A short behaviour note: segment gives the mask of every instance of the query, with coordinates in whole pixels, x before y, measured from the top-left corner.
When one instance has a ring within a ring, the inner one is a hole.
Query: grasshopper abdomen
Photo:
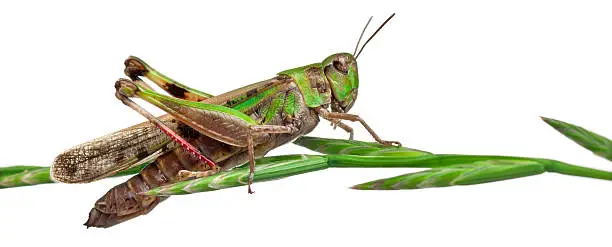
[[[90,211],[88,221],[84,224],[89,227],[109,227],[138,216],[146,214],[167,197],[160,197],[141,195],[139,194],[153,188],[173,182],[177,181],[177,175],[181,170],[200,171],[208,170],[209,168],[201,163],[198,159],[183,149],[177,148],[159,157],[152,163],[143,169],[140,174],[134,176],[127,181],[114,187],[98,200]],[[234,154],[242,152],[242,148],[228,145],[217,141],[203,135],[198,135],[188,139],[200,150],[208,155],[217,162],[221,162]]]

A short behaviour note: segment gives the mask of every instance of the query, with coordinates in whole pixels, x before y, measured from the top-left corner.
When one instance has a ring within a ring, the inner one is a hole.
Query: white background
[[[57,154],[71,146],[145,120],[115,99],[113,83],[123,75],[123,59],[136,54],[163,73],[203,91],[217,94],[274,76],[278,71],[319,61],[335,52],[352,52],[358,35],[369,16],[375,15],[370,32],[394,11],[397,15],[370,44],[359,59],[361,88],[353,113],[360,114],[384,139],[399,140],[406,146],[438,153],[491,154],[552,158],[576,164],[612,170],[612,164],[597,157],[561,136],[537,117],[547,116],[577,124],[612,138],[612,120],[608,105],[612,78],[612,6],[606,1],[381,1],[333,3],[329,1],[214,3],[103,2],[98,4],[54,0],[0,3],[0,64],[1,78],[0,165],[49,165]],[[482,185],[407,191],[355,191],[347,188],[358,183],[415,171],[407,169],[333,169],[255,185],[257,193],[249,196],[244,187],[209,193],[172,197],[151,213],[109,229],[86,229],[82,225],[95,201],[124,177],[82,185],[48,185],[0,190],[0,245],[121,246],[131,244],[139,246],[506,246],[609,246],[612,216],[612,186],[610,182],[551,174]],[[323,123],[310,135],[343,138],[347,135]],[[270,154],[311,153],[291,143]],[[362,128],[354,124],[357,140],[372,140]]]

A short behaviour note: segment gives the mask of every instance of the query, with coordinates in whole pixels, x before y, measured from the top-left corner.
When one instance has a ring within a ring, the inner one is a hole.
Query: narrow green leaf
[[[388,190],[411,189],[417,189],[435,187],[443,187],[459,185],[468,185],[492,182],[523,177],[540,174],[546,171],[545,164],[534,160],[529,160],[519,159],[513,160],[511,158],[498,160],[494,159],[477,161],[470,163],[457,164],[398,176],[369,182],[353,186],[352,189],[365,190]]]
[[[328,157],[328,163],[330,167],[363,168],[382,168],[386,167],[391,168],[398,168],[402,167],[409,168],[435,168],[459,164],[471,163],[479,161],[512,159],[513,160],[534,160],[533,158],[519,157],[483,155],[468,155],[446,154],[415,156],[401,157],[403,156],[368,156],[346,155],[330,155]]]
[[[46,168],[47,167],[37,166],[12,166],[10,167],[0,167],[0,177],[5,177],[13,174],[20,173],[26,171],[30,171],[36,169],[42,168]]]
[[[0,168],[0,189],[7,188],[26,186],[51,183],[55,183],[50,176],[50,167],[32,166],[14,166],[8,167]],[[145,164],[135,167],[119,172],[112,177],[122,176],[139,173],[147,164]]]
[[[327,168],[327,160],[324,156],[310,155],[287,155],[285,156],[280,156],[258,159],[254,178],[254,182],[260,182],[279,179],[308,172],[321,170]],[[249,174],[249,166],[243,165],[232,170],[207,177],[192,180],[184,181],[156,188],[142,194],[162,196],[178,195],[210,191],[246,185]]]
[[[554,160],[549,160],[543,159],[539,161],[546,165],[546,171],[550,172],[573,176],[591,178],[599,179],[604,180],[612,180],[612,172],[585,167],[581,166],[573,165],[558,161]]]
[[[578,126],[561,121],[549,118],[542,117],[542,120],[567,137],[580,145],[585,148],[591,151],[595,154],[608,160],[612,161],[612,141],[604,137]]]
[[[9,175],[3,176],[5,175],[0,176],[0,188],[6,188],[26,186],[32,185],[49,183],[53,183],[50,177],[50,171],[49,167],[30,167],[26,169],[24,169],[20,172],[13,173]]]
[[[312,137],[305,136],[297,139],[294,143],[320,153],[331,154],[353,155],[366,156],[391,156],[412,157],[428,155],[432,153],[414,149],[402,147],[386,146],[378,143],[366,142],[342,139],[332,139]]]

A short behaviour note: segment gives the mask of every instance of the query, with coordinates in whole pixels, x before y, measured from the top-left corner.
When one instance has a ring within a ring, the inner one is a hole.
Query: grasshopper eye
[[[348,72],[348,64],[343,60],[334,60],[332,64],[336,70],[341,72],[341,73],[346,75]]]

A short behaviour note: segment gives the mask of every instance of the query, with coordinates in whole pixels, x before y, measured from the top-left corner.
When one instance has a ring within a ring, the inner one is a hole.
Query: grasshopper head
[[[339,53],[327,57],[322,63],[324,69],[324,73],[332,91],[332,96],[331,107],[333,112],[348,112],[355,102],[357,95],[357,91],[359,84],[357,65],[356,59],[350,53]]]
[[[391,14],[381,25],[365,42],[358,51],[359,44],[368,25],[372,19],[371,16],[366,24],[360,36],[354,51],[353,55],[346,53],[337,53],[326,58],[322,63],[325,75],[332,91],[331,108],[333,112],[348,112],[353,105],[357,96],[359,83],[356,58],[357,59],[367,44],[395,14]]]

